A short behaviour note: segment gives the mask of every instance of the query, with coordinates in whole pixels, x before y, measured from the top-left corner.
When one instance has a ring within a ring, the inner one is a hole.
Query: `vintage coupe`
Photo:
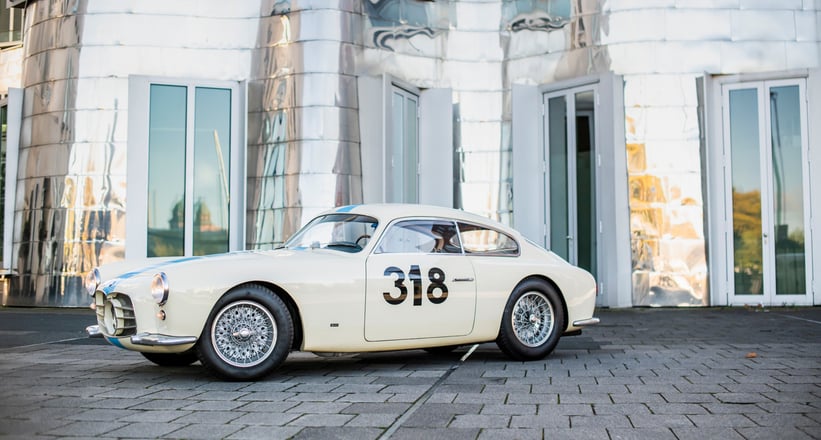
[[[515,360],[537,360],[552,352],[561,335],[579,333],[582,327],[599,322],[593,315],[597,289],[592,275],[523,238],[521,234],[501,224],[458,210],[417,205],[383,204],[340,207],[317,216],[278,249],[159,260],[148,266],[108,278],[102,276],[116,268],[93,269],[86,280],[99,323],[86,329],[91,336],[104,336],[112,345],[141,352],[148,360],[160,365],[187,365],[199,359],[208,370],[225,379],[249,380],[269,374],[282,363],[293,349],[321,354],[412,349],[445,352],[461,345],[495,341],[502,351]]]

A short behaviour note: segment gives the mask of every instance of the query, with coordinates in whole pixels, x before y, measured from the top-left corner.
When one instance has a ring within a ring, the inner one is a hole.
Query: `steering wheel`
[[[370,239],[372,237],[371,236],[367,234],[362,234],[364,235],[360,235],[355,241],[355,243],[361,247],[363,247],[368,244],[367,243],[366,241],[365,243],[360,245],[360,240]]]

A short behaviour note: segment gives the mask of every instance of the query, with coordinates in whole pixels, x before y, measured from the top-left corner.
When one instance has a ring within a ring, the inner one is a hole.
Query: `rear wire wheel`
[[[507,302],[502,319],[499,335],[497,339],[497,344],[502,351],[510,357],[516,360],[537,360],[545,357],[553,351],[566,327],[567,318],[562,303],[560,295],[553,286],[543,280],[531,279],[521,283],[514,289]]]
[[[281,364],[287,357],[293,340],[293,319],[285,303],[269,289],[255,284],[246,284],[238,287],[224,295],[215,305],[207,322],[197,346],[197,353],[203,365],[218,376],[230,380],[251,380],[268,374]]]

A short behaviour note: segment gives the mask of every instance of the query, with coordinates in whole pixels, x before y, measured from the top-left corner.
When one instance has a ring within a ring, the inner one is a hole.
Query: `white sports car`
[[[552,352],[561,335],[579,333],[582,327],[600,321],[593,316],[597,285],[592,275],[525,239],[516,231],[486,218],[451,209],[414,205],[385,204],[340,207],[322,214],[308,223],[279,249],[157,260],[151,265],[106,279],[100,276],[115,268],[93,269],[85,284],[94,301],[98,324],[87,329],[90,336],[103,336],[113,345],[141,352],[148,360],[161,365],[187,365],[199,359],[206,368],[225,379],[248,380],[269,374],[281,364],[292,350],[326,353],[361,352],[413,349],[443,352],[462,345],[495,341],[503,352],[517,360],[538,360]]]

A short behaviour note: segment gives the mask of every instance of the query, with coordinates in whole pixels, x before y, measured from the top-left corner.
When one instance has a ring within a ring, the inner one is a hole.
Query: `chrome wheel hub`
[[[218,313],[214,320],[211,335],[212,344],[218,356],[228,364],[239,367],[250,367],[258,364],[267,359],[273,350],[277,339],[276,322],[270,312],[260,304],[250,301],[240,301],[229,304]]]
[[[549,338],[553,331],[554,323],[554,312],[551,304],[546,297],[546,296],[539,292],[528,292],[521,296],[514,305],[511,319],[514,332],[518,340],[527,347],[536,347],[541,345]]]

